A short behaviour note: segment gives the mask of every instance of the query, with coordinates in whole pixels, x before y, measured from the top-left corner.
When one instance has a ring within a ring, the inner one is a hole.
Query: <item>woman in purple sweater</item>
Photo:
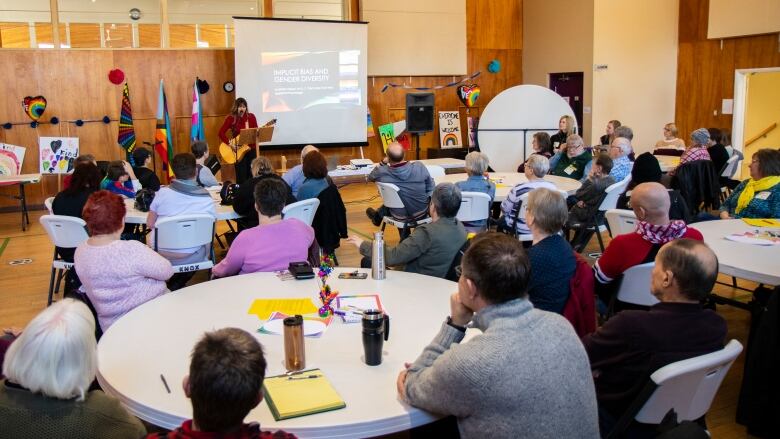
[[[119,240],[124,228],[125,205],[121,196],[102,190],[91,194],[83,210],[83,218],[86,223],[90,238],[76,249],[74,260],[76,270],[82,283],[82,287],[96,310],[101,329],[105,331],[119,318],[134,308],[169,291],[165,281],[172,276],[173,270],[169,261],[142,243],[134,240],[127,241]]]
[[[267,272],[287,269],[290,262],[308,260],[308,251],[314,240],[314,232],[313,228],[297,219],[283,219],[281,214],[287,197],[288,187],[283,181],[275,179],[265,179],[258,182],[255,187],[255,207],[258,213],[259,225],[242,231],[233,242],[225,258],[213,268],[213,276],[218,277],[257,272]]]

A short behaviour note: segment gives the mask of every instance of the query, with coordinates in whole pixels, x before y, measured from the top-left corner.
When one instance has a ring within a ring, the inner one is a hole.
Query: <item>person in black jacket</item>
[[[239,226],[239,230],[254,227],[258,225],[258,217],[255,205],[254,189],[257,183],[262,180],[267,178],[271,178],[283,180],[280,176],[276,174],[270,161],[267,157],[261,156],[254,159],[251,164],[251,168],[253,177],[240,185],[233,203],[233,208],[235,212],[242,216],[237,222]],[[292,190],[289,185],[285,182],[288,192],[287,198],[285,204],[286,205],[296,202],[296,198],[292,195]]]
[[[719,178],[725,164],[729,158],[728,152],[722,142],[723,135],[720,129],[714,128],[707,128],[710,135],[710,141],[707,149]]]
[[[550,138],[553,148],[554,153],[559,151],[562,146],[565,145],[569,135],[577,133],[576,122],[572,116],[564,115],[559,120],[559,131]]]
[[[134,162],[133,171],[135,174],[142,187],[150,189],[156,192],[160,189],[161,184],[159,179],[155,172],[148,168],[152,160],[151,152],[147,149],[142,147],[136,147],[132,153]]]
[[[616,206],[617,209],[632,209],[631,204],[631,191],[637,186],[642,183],[653,182],[661,183],[663,175],[657,158],[649,152],[645,152],[637,157],[634,163],[631,173],[632,178],[628,186],[627,191],[619,196]],[[687,223],[692,222],[692,216],[686,203],[678,190],[668,190],[671,203],[669,214],[670,219],[675,220],[681,220]]]

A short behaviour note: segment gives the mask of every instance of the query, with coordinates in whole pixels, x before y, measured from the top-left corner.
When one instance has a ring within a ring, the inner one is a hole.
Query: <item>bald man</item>
[[[602,419],[602,432],[608,431],[610,418],[618,419],[647,382],[650,375],[658,369],[668,364],[722,349],[727,329],[725,320],[713,311],[703,308],[701,304],[711,292],[718,274],[718,260],[713,251],[703,242],[690,239],[678,239],[663,246],[656,257],[649,290],[661,302],[645,310],[628,310],[620,312],[609,320],[593,334],[586,336],[582,340],[590,360],[601,415],[605,415]]]
[[[609,152],[610,157],[613,159],[613,166],[610,174],[616,182],[622,181],[624,179],[630,174],[634,163],[628,157],[632,150],[631,142],[629,139],[622,137],[616,137],[612,143]]]
[[[314,145],[307,145],[302,148],[300,157],[301,159],[301,163],[295,166],[282,175],[282,179],[291,187],[293,196],[297,198],[298,191],[305,179],[302,168],[303,159],[309,152],[316,151],[320,151]]]
[[[429,199],[434,188],[434,184],[425,165],[420,162],[405,162],[403,146],[396,141],[388,145],[385,159],[367,176],[370,181],[394,184],[400,188],[399,195],[406,209],[389,209],[383,206],[379,209],[368,208],[365,213],[377,227],[381,223],[382,217],[390,214],[394,217],[401,219],[418,219],[427,216]]]
[[[661,246],[666,243],[679,238],[688,238],[701,241],[703,237],[699,231],[686,225],[685,221],[669,219],[670,199],[667,189],[659,183],[648,182],[637,185],[633,190],[631,196],[631,204],[638,221],[637,229],[635,232],[614,237],[594,266],[596,278],[596,291],[599,297],[605,304],[609,304],[616,291],[617,282],[628,268],[653,261]]]

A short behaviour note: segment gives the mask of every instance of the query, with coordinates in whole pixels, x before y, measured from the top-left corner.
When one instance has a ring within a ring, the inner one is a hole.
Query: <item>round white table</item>
[[[511,189],[518,184],[527,182],[528,180],[524,174],[515,172],[497,172],[489,174],[490,179],[496,183],[496,193],[494,201],[499,202],[503,201],[506,197]],[[576,180],[564,177],[548,175],[543,178],[554,184],[558,189],[563,190],[572,195],[581,187],[581,183]],[[448,182],[453,183],[466,180],[469,177],[464,172],[457,174],[449,174],[434,179],[436,184]]]
[[[780,285],[780,246],[762,246],[743,243],[727,240],[725,236],[736,233],[756,230],[757,228],[749,225],[738,219],[731,220],[716,220],[696,223],[689,225],[702,233],[704,240],[712,249],[718,257],[720,273],[755,282],[773,286]]]
[[[209,188],[209,192],[216,206],[217,220],[233,220],[242,217],[234,211],[232,206],[220,205],[221,200],[219,192],[219,186],[215,189]],[[124,199],[127,211],[125,221],[128,224],[146,224],[147,220],[148,212],[142,212],[134,207],[135,199]]]
[[[310,297],[317,304],[318,283],[314,280],[281,280],[273,273],[256,273],[209,281],[167,294],[142,305],[122,317],[105,332],[98,345],[98,381],[106,393],[119,399],[132,414],[156,425],[173,429],[192,416],[191,403],[184,395],[181,384],[189,368],[191,351],[204,332],[225,327],[237,327],[252,333],[263,345],[268,365],[266,377],[284,373],[283,336],[257,333],[262,321],[246,312],[256,298]],[[436,334],[449,311],[449,295],[458,288],[455,283],[438,278],[389,270],[384,281],[350,280],[337,278],[338,273],[355,269],[336,268],[328,283],[343,295],[370,294],[379,293],[384,308],[391,317],[389,339],[384,345],[383,364],[373,367],[364,365],[360,323],[344,324],[336,317],[321,338],[306,338],[306,368],[320,368],[346,403],[347,408],[275,422],[265,400],[247,416],[246,422],[258,421],[264,430],[282,429],[301,437],[329,437],[352,438],[377,436],[405,430],[435,421],[439,416],[411,407],[397,398],[396,379],[405,362],[413,362]],[[165,377],[172,393],[167,393],[159,374]]]
[[[655,157],[658,161],[662,172],[666,173],[670,170],[678,166],[680,162],[680,156],[655,155]]]

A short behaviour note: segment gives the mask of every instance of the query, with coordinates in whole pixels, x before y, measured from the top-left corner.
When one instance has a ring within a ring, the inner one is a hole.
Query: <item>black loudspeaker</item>
[[[434,123],[434,97],[433,93],[410,93],[406,95],[406,127],[408,132],[413,133],[424,133],[433,131]]]

